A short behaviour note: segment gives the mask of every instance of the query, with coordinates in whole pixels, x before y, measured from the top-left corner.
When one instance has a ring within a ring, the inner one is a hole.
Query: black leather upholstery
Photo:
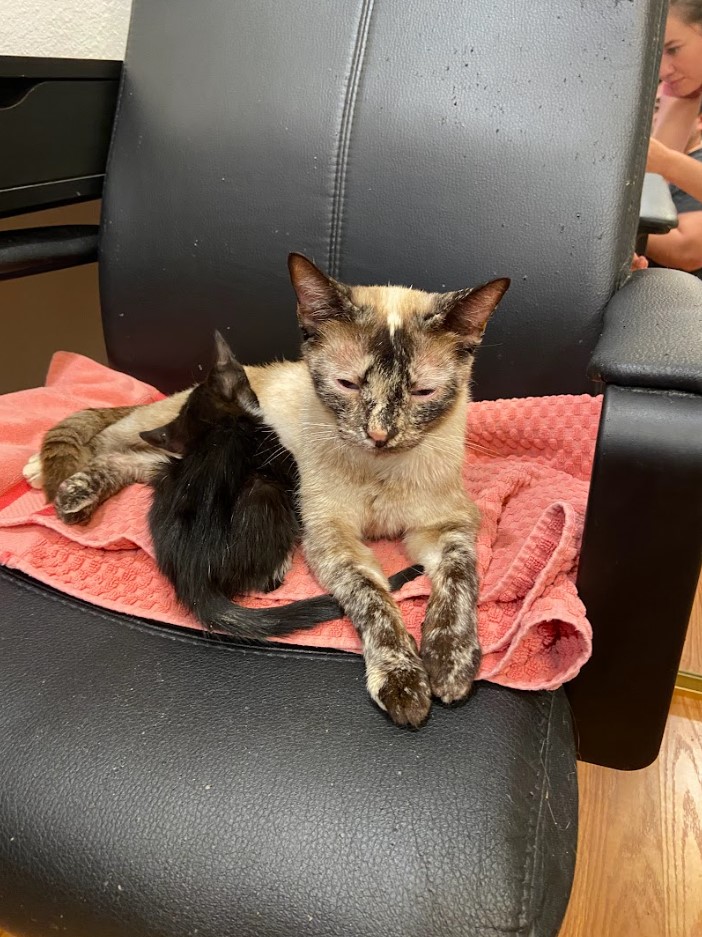
[[[238,356],[249,363],[297,351],[293,296],[284,263],[289,250],[303,250],[336,275],[351,282],[392,281],[436,289],[464,287],[499,275],[510,275],[514,284],[489,328],[476,369],[478,396],[489,397],[584,391],[591,386],[585,374],[606,303],[628,267],[636,229],[656,75],[655,55],[666,5],[662,0],[605,4],[454,0],[430,3],[404,0],[234,0],[196,4],[189,0],[136,0],[105,191],[101,268],[106,345],[113,364],[169,390],[185,386],[208,360],[212,326],[227,327]]]
[[[616,293],[607,309],[603,331],[592,360],[591,373],[606,382],[629,387],[658,388],[702,394],[702,290],[698,279],[679,270],[653,269],[636,272],[628,284]]]
[[[576,834],[576,779],[570,714],[563,693],[521,693],[483,684],[461,712],[437,707],[421,732],[398,731],[374,709],[365,692],[361,660],[355,656],[287,650],[252,650],[197,638],[91,608],[0,571],[2,699],[0,710],[0,924],[26,937],[186,937],[430,937],[556,936],[565,909],[573,870]]]
[[[578,588],[594,630],[593,656],[567,690],[576,715],[579,753],[586,759],[617,768],[642,768],[656,759],[664,731],[700,571],[702,556],[702,397],[695,394],[632,387],[607,386],[605,395],[579,565]]]

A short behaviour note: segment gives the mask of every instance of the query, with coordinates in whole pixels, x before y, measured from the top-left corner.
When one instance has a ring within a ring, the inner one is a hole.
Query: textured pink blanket
[[[475,403],[470,408],[464,479],[467,488],[482,510],[478,555],[481,581],[478,627],[485,655],[479,677],[512,687],[527,689],[554,688],[574,676],[590,655],[591,629],[575,587],[575,574],[600,406],[598,398],[568,396]],[[177,603],[169,585],[156,570],[146,519],[151,494],[146,486],[134,485],[106,503],[86,527],[64,527],[41,493],[28,488],[21,475],[26,458],[38,450],[44,431],[66,415],[80,408],[149,402],[162,396],[155,389],[77,355],[59,352],[52,361],[45,387],[0,397],[0,561],[67,593],[109,609],[192,628],[200,627]],[[282,639],[291,643],[360,651],[360,642],[351,624],[343,619]],[[273,594],[249,597],[247,605],[282,603],[321,592],[299,554],[284,584]],[[418,638],[430,583],[423,577],[405,585],[397,594],[408,629]],[[385,570],[390,574],[408,565],[399,543],[379,542],[372,545]]]

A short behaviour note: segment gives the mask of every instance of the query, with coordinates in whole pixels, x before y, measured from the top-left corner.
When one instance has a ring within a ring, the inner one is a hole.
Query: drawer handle
[[[36,86],[42,83],[42,79],[18,78],[4,78],[0,80],[0,110],[12,108],[22,102],[32,90]]]

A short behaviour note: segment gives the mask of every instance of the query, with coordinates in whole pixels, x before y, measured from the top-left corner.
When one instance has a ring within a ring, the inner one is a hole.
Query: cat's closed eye
[[[337,385],[347,391],[357,391],[360,389],[360,385],[350,380],[343,378],[337,378],[336,381]]]
[[[423,398],[427,398],[433,396],[436,392],[436,388],[413,387],[411,390],[411,395],[414,397]]]

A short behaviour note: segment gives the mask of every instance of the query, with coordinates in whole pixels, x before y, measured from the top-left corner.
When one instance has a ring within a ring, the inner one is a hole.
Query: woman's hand
[[[652,173],[659,174],[667,178],[667,171],[669,166],[671,154],[671,150],[657,139],[651,138],[649,144],[648,155],[646,167],[646,171]]]
[[[648,172],[659,174],[665,178],[668,183],[677,187],[702,204],[702,164],[692,157],[668,147],[663,144],[659,140],[652,138],[649,143],[648,159],[646,168]]]

